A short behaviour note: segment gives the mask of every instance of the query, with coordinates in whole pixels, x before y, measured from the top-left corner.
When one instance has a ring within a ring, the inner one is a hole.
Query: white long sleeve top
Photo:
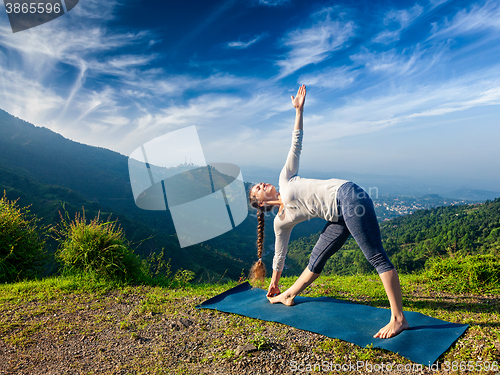
[[[340,186],[349,181],[338,179],[321,180],[315,179],[306,179],[298,176],[299,159],[302,147],[303,130],[294,130],[292,134],[292,145],[287,157],[285,165],[282,170],[279,177],[279,191],[284,208],[280,214],[276,215],[274,220],[275,242],[275,253],[273,261],[273,270],[278,271],[283,271],[289,241],[291,232],[294,226],[299,223],[312,218],[322,218],[325,220],[334,222],[338,221],[337,192]]]

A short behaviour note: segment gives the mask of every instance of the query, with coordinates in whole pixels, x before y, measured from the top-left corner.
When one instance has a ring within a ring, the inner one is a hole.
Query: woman
[[[297,176],[300,153],[302,146],[303,124],[303,111],[307,89],[302,85],[298,90],[296,97],[292,97],[292,103],[296,110],[296,115],[291,147],[285,165],[280,174],[279,179],[280,193],[270,184],[260,183],[253,186],[249,194],[251,205],[258,209],[258,260],[251,270],[252,280],[265,278],[265,269],[262,259],[264,212],[279,206],[279,210],[274,220],[274,228],[276,237],[272,279],[268,289],[267,297],[271,303],[282,303],[289,306],[294,305],[294,298],[315,280],[320,274],[327,260],[344,244],[351,233],[368,260],[375,267],[381,279],[390,303],[392,320],[375,334],[374,338],[390,338],[409,328],[403,312],[401,290],[398,273],[388,258],[382,245],[380,231],[371,199],[365,191],[350,181],[335,179],[326,180],[306,179]],[[281,294],[278,285],[283,268],[291,231],[296,224],[314,217],[319,217],[328,220],[311,254],[308,266],[294,284]]]

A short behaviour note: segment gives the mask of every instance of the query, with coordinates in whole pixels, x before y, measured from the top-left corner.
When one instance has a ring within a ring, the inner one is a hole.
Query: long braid
[[[266,205],[260,207],[256,198],[249,196],[251,206],[257,209],[257,217],[258,221],[257,232],[257,239],[258,261],[251,267],[249,277],[252,282],[260,281],[263,284],[266,273],[265,263],[262,260],[264,245],[264,235],[265,217],[264,212],[272,210],[272,206]]]
[[[257,231],[257,235],[258,259],[262,259],[263,248],[264,238],[264,229],[265,223],[264,214],[263,212],[259,210],[259,212],[257,216],[258,222]]]
[[[264,240],[264,223],[265,225],[264,213],[262,210],[258,210],[257,217],[258,221],[257,232],[257,237],[258,261],[254,264],[250,270],[250,279],[252,282],[259,281],[263,283],[266,273],[265,265],[262,259]]]

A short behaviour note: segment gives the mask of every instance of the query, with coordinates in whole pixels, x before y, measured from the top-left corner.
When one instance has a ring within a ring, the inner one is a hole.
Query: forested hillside
[[[436,256],[460,256],[470,254],[491,254],[500,255],[500,198],[480,204],[440,207],[428,210],[423,210],[381,223],[381,230],[384,246],[391,260],[400,272],[408,273],[422,269],[429,258]],[[373,272],[374,271],[351,236],[342,249],[333,256],[326,264],[324,272],[342,275]],[[309,256],[319,236],[318,232],[306,238],[299,239],[290,243],[286,274],[294,274],[302,271],[307,265]]]
[[[157,230],[141,222],[130,220],[127,216],[104,207],[97,202],[87,200],[73,190],[53,185],[42,184],[31,178],[17,175],[10,170],[0,165],[0,190],[2,197],[5,192],[7,198],[12,201],[17,200],[17,204],[21,207],[28,207],[30,215],[36,215],[41,221],[41,226],[57,226],[61,219],[60,215],[67,216],[72,220],[77,212],[85,215],[88,220],[92,219],[100,213],[101,220],[118,220],[119,225],[124,229],[125,236],[135,250],[135,252],[145,258],[154,252],[158,253],[164,248],[165,261],[169,261],[173,271],[181,268],[193,271],[200,280],[219,279],[223,276],[232,279],[238,279],[242,269],[249,268],[248,263],[234,257],[207,244],[191,245],[187,251],[180,248],[175,234],[170,234],[165,231]],[[49,275],[56,271],[58,267],[54,259],[53,255],[57,245],[48,232],[44,237],[46,241],[46,247],[49,254],[45,267],[44,275]]]

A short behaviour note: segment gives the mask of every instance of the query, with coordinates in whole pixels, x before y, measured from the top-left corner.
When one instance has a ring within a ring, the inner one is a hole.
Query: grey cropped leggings
[[[328,259],[341,248],[351,234],[354,238],[364,254],[369,263],[375,267],[376,271],[380,274],[390,270],[394,268],[385,251],[382,244],[380,230],[377,220],[372,200],[366,192],[356,184],[351,182],[346,182],[338,189],[337,200],[340,216],[338,222],[327,222],[311,254],[308,266],[309,270],[314,273],[321,273]]]

